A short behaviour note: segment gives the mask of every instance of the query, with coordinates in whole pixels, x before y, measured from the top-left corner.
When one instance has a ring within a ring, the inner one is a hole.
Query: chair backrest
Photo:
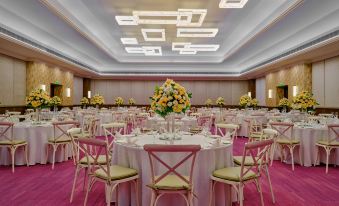
[[[251,117],[252,118],[247,118],[243,120],[247,123],[248,129],[248,136],[249,136],[253,133],[262,132],[262,123],[260,122],[255,118]]]
[[[226,123],[237,123],[237,118],[236,120],[237,114],[231,113],[227,113],[223,115],[223,121]]]
[[[235,124],[216,124],[216,132],[217,130],[216,135],[219,132],[220,133],[222,137],[230,138],[233,141],[237,132],[238,128],[239,130],[239,125]],[[224,132],[223,130],[224,128]]]
[[[5,114],[0,114],[0,122],[6,122],[7,119],[8,121],[9,115]]]
[[[79,156],[79,151],[80,149],[77,141],[75,140],[78,138],[73,137],[77,134],[81,134],[81,128],[70,128],[72,129],[68,129],[67,132],[68,135],[71,139],[73,147],[72,145],[73,158],[74,157],[77,164],[78,164],[80,159]]]
[[[336,141],[337,142],[339,142],[339,124],[330,124],[326,125],[328,126],[328,133],[327,137],[325,141],[329,144]]]
[[[126,129],[127,125],[124,123],[120,123],[116,122],[114,123],[102,124],[101,126],[103,129],[106,140],[107,145],[111,148],[113,144],[113,140],[118,137],[116,136],[118,135],[125,134]]]
[[[76,121],[63,121],[61,122],[54,122],[52,123],[53,127],[53,138],[55,142],[59,139],[66,136],[68,137],[67,129],[68,130],[72,128],[79,127],[80,124]]]
[[[148,154],[150,163],[152,184],[156,184],[167,176],[173,174],[184,182],[188,184],[191,189],[192,187],[192,180],[195,161],[197,152],[201,150],[201,145],[163,145],[149,144],[144,145],[144,149]],[[168,164],[158,156],[156,156],[161,153],[184,153],[187,155],[173,166]],[[177,171],[178,168],[189,160],[190,158],[191,161],[188,180],[181,174]],[[163,166],[167,168],[167,171],[161,174],[162,175],[157,175],[155,171],[155,162],[159,163]]]
[[[99,157],[102,155],[106,156],[106,160],[110,160],[109,159],[109,151],[107,143],[103,140],[97,139],[80,138],[76,140],[76,141],[79,146],[79,148],[81,152],[87,160],[88,167],[91,168],[92,165],[95,165],[96,168],[101,169],[106,175],[108,177],[110,176],[110,169],[111,161],[107,161],[103,164],[104,163],[99,162]],[[109,183],[112,179],[108,178],[105,180]]]
[[[240,182],[242,182],[243,181],[246,174],[251,171],[255,172],[256,176],[259,177],[260,175],[261,167],[264,165],[269,163],[269,153],[274,140],[270,139],[267,139],[269,140],[264,140],[246,143],[244,148],[243,155],[241,163]],[[252,159],[253,163],[254,164],[249,165],[245,165],[246,157],[250,157]]]
[[[294,125],[293,123],[283,122],[271,122],[273,123],[269,123],[272,129],[276,130],[278,133],[278,138],[288,139],[291,143],[293,139],[293,129]]]
[[[209,116],[201,116],[197,118],[198,127],[199,126],[201,126],[211,128],[212,122],[212,116],[208,115]]]
[[[13,142],[13,131],[14,131],[13,129],[14,123],[10,122],[0,122],[0,139],[7,140],[11,142]]]

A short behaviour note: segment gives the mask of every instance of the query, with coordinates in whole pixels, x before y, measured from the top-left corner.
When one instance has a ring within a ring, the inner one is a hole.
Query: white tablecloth
[[[203,148],[197,155],[194,171],[194,176],[193,180],[195,191],[194,191],[198,198],[194,200],[194,206],[204,206],[208,205],[208,192],[210,176],[214,170],[231,166],[233,165],[232,154],[232,144],[223,144],[217,147],[213,147],[209,142],[213,141],[212,139],[199,135],[184,135],[182,140],[176,140],[173,144],[200,144]],[[123,143],[119,140],[114,144],[113,157],[112,161],[113,163],[138,170],[140,176],[142,205],[147,206],[150,204],[151,194],[151,190],[145,186],[151,182],[151,177],[150,166],[147,152],[144,151],[142,147],[145,144],[169,144],[169,141],[161,140],[150,135],[143,135],[131,139],[139,146],[133,146]],[[225,205],[225,202],[230,202],[231,199],[229,190],[230,188],[223,185],[217,185],[215,192],[216,200],[216,205]],[[119,205],[126,206],[131,204],[129,199],[132,199],[132,204],[134,204],[134,191],[129,189],[128,185],[124,185],[119,192]],[[185,204],[181,196],[164,196],[159,200],[158,205],[164,206],[185,205]],[[181,160],[182,155],[178,154],[164,154],[160,157],[168,163],[175,163]],[[189,164],[185,164],[185,168],[181,168],[177,171],[182,172],[187,170]],[[163,172],[163,168],[159,169]]]
[[[46,149],[47,143],[49,138],[53,137],[53,126],[49,123],[44,123],[40,125],[33,125],[30,123],[16,123],[13,130],[15,139],[22,139],[28,141],[28,157],[30,165],[34,165],[38,163],[41,164],[46,164]],[[7,165],[11,164],[10,155],[6,149],[2,148],[0,151],[0,165]],[[25,161],[25,156],[23,150],[20,148],[16,150],[15,158],[16,156],[15,163],[17,165],[22,165],[26,164]],[[56,156],[56,162],[60,162],[64,160],[64,153],[63,149],[59,146]],[[66,152],[67,157],[71,157],[71,152],[69,147]],[[51,162],[52,158],[52,149],[49,152],[49,157],[48,161]]]

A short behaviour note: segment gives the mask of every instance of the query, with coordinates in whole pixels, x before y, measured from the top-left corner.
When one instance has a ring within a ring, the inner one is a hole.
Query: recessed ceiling
[[[93,70],[99,75],[132,74],[162,74],[193,75],[197,74],[235,76],[240,76],[244,73],[256,68],[283,54],[313,41],[318,40],[339,28],[339,1],[295,0],[258,0],[238,1],[247,3],[241,8],[219,8],[219,5],[226,5],[227,1],[213,0],[175,0],[171,1],[133,0],[116,1],[108,0],[27,0],[23,1],[15,0],[2,0],[0,4],[0,27],[16,35],[61,54]],[[137,25],[132,18],[130,25],[120,25],[122,20],[128,20],[133,15],[138,17]],[[193,25],[186,24],[195,21]]]

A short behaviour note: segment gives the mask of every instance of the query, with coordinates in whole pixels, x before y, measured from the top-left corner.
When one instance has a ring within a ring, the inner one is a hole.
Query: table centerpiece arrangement
[[[282,112],[285,113],[287,112],[287,109],[291,107],[291,103],[287,98],[284,98],[280,99],[278,106],[281,108],[282,108]]]
[[[83,107],[83,109],[87,109],[86,108],[90,103],[89,99],[87,97],[83,97],[80,101],[80,103]]]
[[[115,100],[115,104],[119,107],[123,105],[124,103],[124,99],[121,97],[116,97]]]
[[[306,111],[314,110],[314,107],[317,105],[319,105],[313,96],[313,95],[311,92],[307,91],[301,91],[293,100],[293,107],[297,109],[299,109],[303,112],[308,112]]]
[[[56,96],[55,96],[51,98],[50,105],[54,107],[53,108],[54,113],[56,113],[58,110],[58,106],[61,105],[62,101],[60,97]]]
[[[91,98],[90,102],[93,106],[94,104],[97,110],[98,110],[100,105],[103,105],[105,101],[104,102],[104,97],[98,94],[96,94]]]
[[[48,93],[45,91],[41,89],[36,89],[30,92],[30,93],[26,98],[26,106],[35,109],[37,118],[37,123],[40,123],[41,121],[41,110],[42,108],[46,108],[50,106],[51,99]]]
[[[134,98],[130,98],[128,101],[128,103],[130,106],[134,106],[136,103],[136,102]]]

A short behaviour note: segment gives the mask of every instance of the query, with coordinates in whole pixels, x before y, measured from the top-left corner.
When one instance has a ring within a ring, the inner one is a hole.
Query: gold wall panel
[[[27,67],[26,74],[27,72],[26,81],[26,92],[27,96],[33,89],[40,88],[42,84],[46,85],[46,91],[50,94],[51,83],[55,83],[57,82],[62,86],[61,97],[62,101],[62,105],[73,105],[73,73],[66,71],[64,71],[57,67],[53,67],[44,63],[36,62],[27,62]],[[66,97],[66,88],[71,88],[71,97]]]
[[[278,104],[277,90],[277,86],[282,85],[288,85],[288,99],[291,100],[293,99],[293,86],[298,86],[298,92],[305,90],[312,92],[312,68],[311,64],[301,64],[299,65],[295,65],[291,67],[279,70],[279,71],[267,74],[266,77],[266,93],[265,91],[266,99],[266,106],[277,106]],[[270,88],[273,92],[272,93],[272,98],[268,98],[268,91]]]

